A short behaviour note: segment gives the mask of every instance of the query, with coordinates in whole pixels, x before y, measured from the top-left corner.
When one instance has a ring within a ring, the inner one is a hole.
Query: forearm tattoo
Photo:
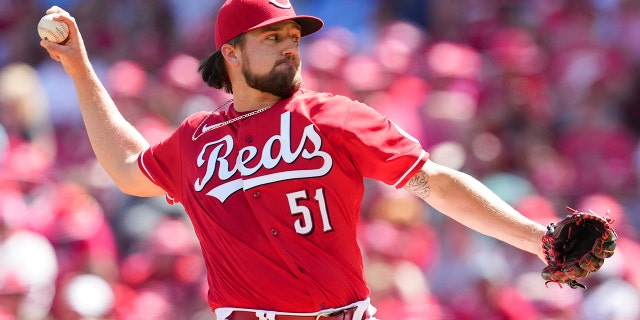
[[[430,196],[429,175],[422,171],[420,171],[415,175],[407,182],[403,188],[408,191],[421,198],[426,200]]]

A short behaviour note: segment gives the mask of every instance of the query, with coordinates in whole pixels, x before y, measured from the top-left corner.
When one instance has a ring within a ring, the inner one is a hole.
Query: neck
[[[234,101],[234,109],[239,112],[247,112],[256,110],[271,106],[281,99],[280,97],[267,93],[253,89],[242,92],[238,94],[234,93],[233,97]]]

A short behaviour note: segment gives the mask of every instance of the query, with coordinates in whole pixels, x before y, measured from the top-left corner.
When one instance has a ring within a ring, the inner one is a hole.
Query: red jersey
[[[370,107],[342,96],[299,90],[296,94],[257,114],[220,126],[214,126],[242,115],[233,109],[215,112],[201,112],[191,116],[167,139],[143,152],[139,159],[139,166],[148,178],[165,190],[169,199],[182,204],[192,222],[201,246],[207,269],[209,289],[209,303],[212,308],[231,307],[294,312],[310,312],[347,305],[367,298],[370,294],[363,275],[363,262],[356,238],[364,187],[363,177],[376,179],[400,189],[422,166],[429,157],[418,142]]]

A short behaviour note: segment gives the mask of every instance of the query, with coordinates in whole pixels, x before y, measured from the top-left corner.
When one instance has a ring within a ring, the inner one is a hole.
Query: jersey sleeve
[[[349,160],[364,177],[375,179],[398,188],[403,187],[406,182],[418,172],[430,156],[422,147],[419,141],[404,131],[388,118],[369,106],[342,96],[331,97],[319,113],[323,113],[321,123],[331,140],[335,141],[341,146],[343,154],[348,155]]]
[[[163,189],[167,192],[166,196],[167,200],[170,204],[181,202],[181,186],[180,179],[182,167],[180,156],[181,152],[180,147],[180,134],[183,130],[179,128],[174,133],[164,140],[142,152],[138,158],[138,164],[141,171],[154,183]]]

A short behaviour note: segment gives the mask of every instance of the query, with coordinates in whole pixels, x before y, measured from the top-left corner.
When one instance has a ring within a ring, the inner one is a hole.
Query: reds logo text
[[[280,8],[287,9],[291,8],[292,7],[291,3],[287,0],[270,0],[269,2],[276,6]]]
[[[322,139],[311,124],[304,128],[299,142],[292,144],[291,123],[291,112],[281,114],[280,129],[280,134],[269,138],[260,151],[256,146],[247,146],[239,150],[236,157],[232,156],[235,146],[232,137],[228,135],[218,140],[205,144],[197,159],[197,167],[206,169],[204,176],[197,178],[194,184],[195,190],[199,192],[204,190],[215,175],[222,183],[216,185],[207,191],[207,195],[214,197],[223,202],[233,193],[242,189],[247,190],[259,186],[286,180],[318,177],[327,174],[332,166],[332,159],[329,154],[321,150]],[[260,169],[272,169],[284,163],[291,164],[300,159],[309,160],[316,158],[322,159],[320,166],[316,168],[284,171],[254,176]],[[291,149],[293,145],[297,145],[296,151]],[[235,174],[240,172],[240,178]],[[253,166],[247,165],[254,162]],[[256,165],[255,160],[259,160]]]

